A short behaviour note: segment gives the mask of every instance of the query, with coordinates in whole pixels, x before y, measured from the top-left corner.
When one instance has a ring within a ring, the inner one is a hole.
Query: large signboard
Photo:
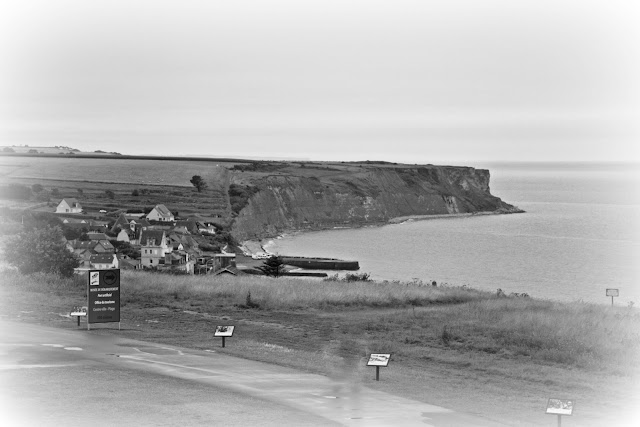
[[[617,297],[619,296],[619,289],[615,289],[609,288],[607,289],[606,290],[606,296]]]
[[[108,270],[91,270],[88,272],[89,276],[88,285],[88,323],[97,323],[120,322],[120,269],[110,269]]]

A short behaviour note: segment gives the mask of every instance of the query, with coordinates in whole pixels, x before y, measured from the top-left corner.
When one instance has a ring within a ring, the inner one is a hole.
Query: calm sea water
[[[611,299],[605,296],[605,288],[618,288],[621,296],[615,299],[615,305],[627,305],[631,300],[640,306],[640,170],[637,165],[601,164],[490,164],[477,166],[491,169],[491,193],[527,211],[523,214],[488,216],[411,221],[400,224],[356,229],[340,229],[287,236],[267,242],[264,247],[271,252],[294,255],[331,257],[359,260],[362,271],[379,280],[419,280],[470,286],[490,290],[502,289],[506,292],[526,292],[535,297],[568,301],[579,300],[611,304]]]

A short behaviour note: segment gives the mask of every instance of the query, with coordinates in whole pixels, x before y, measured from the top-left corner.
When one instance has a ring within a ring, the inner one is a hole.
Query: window
[[[150,264],[154,263],[153,262],[153,259],[150,259]]]

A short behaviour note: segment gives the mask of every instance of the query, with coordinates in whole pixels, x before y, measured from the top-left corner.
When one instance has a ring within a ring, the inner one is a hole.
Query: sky
[[[265,0],[201,1],[81,0],[5,1],[0,4],[0,145],[68,146],[86,151],[115,151],[125,154],[308,159],[313,160],[380,160],[411,163],[510,161],[640,161],[640,47],[640,8],[634,1],[546,0],[361,0]]]

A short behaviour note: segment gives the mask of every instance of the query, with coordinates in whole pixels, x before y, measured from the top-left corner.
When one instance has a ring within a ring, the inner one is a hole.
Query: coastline
[[[332,227],[322,227],[316,228],[288,230],[281,233],[276,236],[267,237],[256,240],[247,240],[240,242],[239,247],[247,256],[263,253],[277,255],[269,250],[269,246],[273,244],[275,239],[279,239],[286,237],[308,232],[316,232],[340,229],[353,229],[369,227],[380,227],[392,224],[401,224],[408,221],[420,221],[436,219],[455,219],[481,216],[498,215],[502,215],[518,213],[527,213],[516,206],[514,210],[482,211],[478,212],[426,215],[414,215],[395,217],[383,222],[365,224],[357,223],[350,226]],[[296,255],[289,254],[291,257]]]
[[[516,210],[510,211],[485,211],[466,213],[443,214],[429,215],[411,215],[392,218],[387,222],[390,224],[399,224],[408,221],[414,220],[418,221],[436,219],[448,219],[472,217],[479,216],[502,215],[521,213],[526,213],[525,211],[518,208]]]

